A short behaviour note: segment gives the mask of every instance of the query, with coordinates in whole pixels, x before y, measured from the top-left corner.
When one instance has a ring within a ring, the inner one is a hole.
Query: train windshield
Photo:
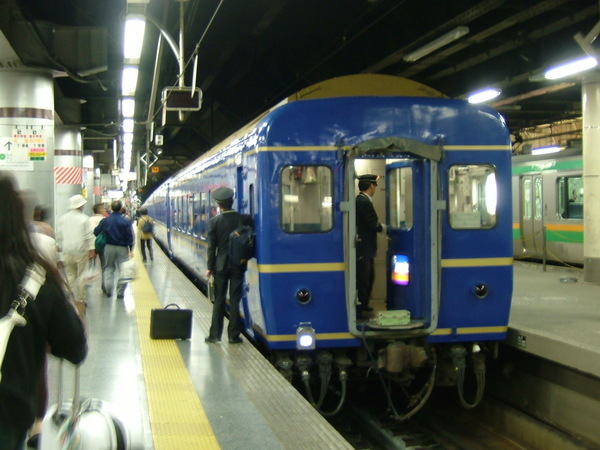
[[[326,232],[333,228],[332,192],[332,177],[331,170],[325,166],[314,166],[296,165],[285,167],[281,173],[280,193],[281,201],[281,227],[285,232],[294,233]]]
[[[492,228],[496,223],[497,189],[494,167],[489,165],[457,165],[449,168],[449,184],[448,188],[449,214],[450,225],[456,229],[465,229]]]

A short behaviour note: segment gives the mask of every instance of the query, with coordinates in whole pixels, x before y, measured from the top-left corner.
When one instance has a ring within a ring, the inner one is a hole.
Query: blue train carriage
[[[190,209],[189,198],[200,199],[192,206],[208,220],[212,212],[211,191],[224,184],[236,190],[236,209],[254,216],[257,236],[256,259],[249,264],[242,312],[249,335],[269,348],[282,371],[291,377],[291,366],[306,372],[316,359],[328,354],[343,374],[351,364],[355,375],[379,363],[364,356],[379,357],[381,366],[392,375],[419,369],[437,354],[431,349],[438,346],[445,360],[465,361],[465,354],[477,353],[483,342],[503,340],[506,335],[512,290],[510,146],[508,132],[501,116],[487,108],[449,99],[418,83],[383,75],[361,75],[329,80],[292,96],[204,155],[155,193],[166,209]],[[379,217],[389,225],[387,234],[380,236],[372,303],[376,311],[367,322],[356,316],[355,207],[358,174],[379,174],[381,181],[373,201]],[[171,214],[162,217],[172,253],[178,253],[201,276],[205,268],[206,243],[200,232],[184,230],[194,213]],[[447,379],[456,383],[456,363],[447,372]],[[480,343],[466,348],[460,343]],[[436,377],[434,362],[430,380]],[[194,245],[180,243],[184,238]]]

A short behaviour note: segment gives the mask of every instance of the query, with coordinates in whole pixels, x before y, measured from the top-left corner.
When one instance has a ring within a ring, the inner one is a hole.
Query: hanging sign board
[[[200,88],[182,87],[165,87],[162,92],[162,103],[165,111],[197,111],[201,109],[203,95]]]

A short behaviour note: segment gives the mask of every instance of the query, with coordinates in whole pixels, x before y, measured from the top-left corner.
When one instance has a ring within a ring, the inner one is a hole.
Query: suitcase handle
[[[171,306],[173,306],[177,308],[177,309],[181,309],[179,305],[174,303],[171,303],[167,305],[162,309],[167,309]]]
[[[74,391],[71,412],[71,417],[76,417],[78,413],[80,406],[80,382],[79,365],[75,365],[74,378]],[[63,403],[63,361],[64,361],[61,357],[59,360],[58,376],[57,403],[58,407],[55,414],[59,414],[61,406]]]

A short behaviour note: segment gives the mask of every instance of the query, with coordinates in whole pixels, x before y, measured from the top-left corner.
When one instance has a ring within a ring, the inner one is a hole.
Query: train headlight
[[[296,331],[296,345],[298,350],[310,350],[315,349],[316,345],[316,334],[314,329],[309,322],[300,323]]]

